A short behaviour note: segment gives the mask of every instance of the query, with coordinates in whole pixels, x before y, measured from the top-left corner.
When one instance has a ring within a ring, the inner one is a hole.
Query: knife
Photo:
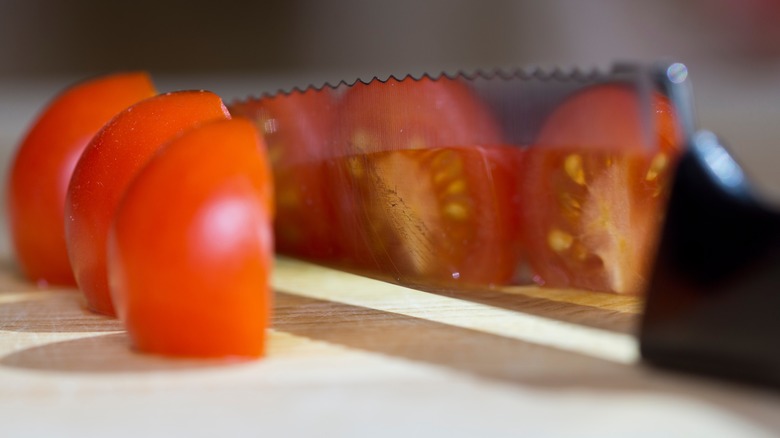
[[[403,284],[424,287],[461,288],[533,283],[554,286],[638,294],[644,287],[673,162],[687,116],[675,117],[673,104],[658,104],[659,97],[668,95],[649,68],[620,65],[609,71],[520,71],[378,79],[306,89],[232,103],[231,112],[254,119],[265,135],[276,176],[278,206],[276,226],[277,248],[280,252],[347,268]],[[669,138],[657,139],[657,123],[663,124]]]
[[[393,282],[431,290],[525,284],[647,295],[641,326],[640,348],[647,363],[772,383],[780,383],[780,349],[774,339],[780,332],[778,295],[773,288],[773,258],[780,247],[780,219],[751,193],[741,169],[712,133],[697,131],[688,69],[681,63],[645,65],[619,64],[606,71],[528,70],[380,79],[301,89],[232,102],[231,113],[253,119],[265,136],[275,173],[278,204],[275,229],[278,251]]]

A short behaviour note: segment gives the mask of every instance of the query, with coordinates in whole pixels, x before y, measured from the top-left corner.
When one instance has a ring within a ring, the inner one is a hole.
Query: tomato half
[[[276,219],[274,225],[276,250],[281,253],[316,260],[331,260],[340,254],[340,240],[332,228],[335,220],[334,205],[329,198],[332,190],[325,172],[325,157],[329,154],[332,129],[335,117],[334,100],[329,89],[315,90],[311,89],[304,92],[295,92],[262,99],[241,102],[231,105],[229,109],[233,115],[241,115],[253,120],[264,136],[274,174],[274,184],[276,204]]]
[[[147,72],[129,72],[100,77],[73,85],[55,98],[42,112],[22,141],[11,166],[7,190],[7,206],[11,236],[20,267],[27,278],[45,284],[76,285],[67,253],[63,226],[65,197],[69,180],[78,159],[89,141],[113,116],[132,104],[157,94]]]
[[[513,162],[522,151],[516,148],[470,146],[381,152],[350,158],[342,162],[343,173],[349,172],[354,205],[341,213],[354,215],[351,219],[356,222],[355,265],[403,283],[438,286],[502,284],[510,281],[519,263],[518,226],[515,220],[520,204],[512,191],[515,186]]]
[[[337,147],[344,156],[403,149],[421,149],[433,147],[452,147],[476,145],[502,145],[501,130],[487,108],[463,82],[443,77],[436,80],[424,77],[419,80],[407,78],[403,80],[389,79],[381,86],[359,82],[348,89],[340,108],[340,112],[345,120]]]
[[[536,146],[529,149],[526,156],[521,190],[528,201],[524,216],[525,242],[536,281],[546,286],[578,288],[632,294],[641,293],[645,285],[661,220],[674,161],[679,153],[680,138],[673,109],[668,99],[657,93],[652,95],[650,115],[653,132],[643,130],[639,98],[635,90],[626,85],[606,84],[587,88],[574,94],[552,113],[541,129]],[[650,141],[645,141],[644,132],[650,132]]]
[[[264,147],[252,123],[242,118],[204,124],[173,140],[156,155],[131,183],[119,207],[110,232],[108,256],[112,296],[120,317],[124,321],[134,346],[142,351],[170,355],[209,357],[240,356],[255,357],[263,354],[266,328],[270,320],[270,302],[269,277],[273,255],[271,178]]]
[[[183,91],[156,96],[133,105],[115,116],[90,142],[84,151],[74,170],[67,193],[65,208],[65,230],[68,253],[78,285],[85,295],[91,310],[110,315],[116,314],[109,295],[106,268],[106,240],[109,226],[121,196],[132,178],[164,142],[192,127],[206,121],[230,118],[228,113],[217,94],[204,91]],[[172,186],[178,181],[169,181]]]
[[[519,150],[501,146],[501,132],[486,108],[463,83],[443,78],[436,81],[425,78],[419,81],[391,79],[381,87],[359,84],[349,89],[340,110],[344,120],[337,155],[329,164],[333,182],[343,196],[338,200],[340,225],[354,266],[406,283],[437,285],[505,283],[510,279],[518,262],[516,227],[512,220],[517,205],[512,193],[514,186],[514,156]]]

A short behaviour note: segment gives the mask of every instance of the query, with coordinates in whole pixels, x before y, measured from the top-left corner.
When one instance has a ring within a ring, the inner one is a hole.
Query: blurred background
[[[92,0],[0,0],[0,157],[6,170],[11,152],[36,112],[58,91],[76,79],[116,70],[143,69],[151,71],[162,91],[180,88],[208,88],[221,94],[226,100],[286,87],[384,75],[495,67],[562,66],[604,67],[617,60],[675,60],[687,63],[694,83],[700,124],[721,134],[758,181],[759,187],[775,199],[780,199],[780,172],[774,171],[780,161],[780,1],[776,0],[527,0],[369,1],[347,0],[235,1],[135,0],[127,3]]]
[[[378,74],[392,72],[538,64],[604,65],[618,58],[635,59],[680,58],[695,68],[717,62],[722,67],[760,68],[776,64],[780,53],[780,3],[774,0],[519,0],[471,1],[467,0],[321,1],[236,1],[136,0],[132,2],[110,2],[95,0],[0,0],[0,75],[5,77],[91,74],[134,67],[175,74],[212,73],[292,74],[311,73]]]

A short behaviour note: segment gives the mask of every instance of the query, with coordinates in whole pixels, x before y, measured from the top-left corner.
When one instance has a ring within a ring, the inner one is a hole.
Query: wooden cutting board
[[[88,312],[78,290],[39,288],[20,279],[8,257],[0,266],[0,436],[171,435],[204,436],[269,435],[397,436],[401,434],[463,436],[486,435],[621,436],[770,436],[780,432],[780,396],[774,392],[651,369],[640,364],[634,331],[642,306],[641,299],[604,294],[523,287],[437,294],[414,290],[289,259],[278,258],[273,283],[276,293],[268,356],[264,360],[243,362],[181,360],[140,354],[131,350],[120,322]]]

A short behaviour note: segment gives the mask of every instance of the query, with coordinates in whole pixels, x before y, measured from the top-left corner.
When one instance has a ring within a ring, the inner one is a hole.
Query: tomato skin
[[[85,149],[74,170],[67,193],[65,208],[65,230],[68,253],[78,285],[85,295],[90,310],[113,316],[115,312],[109,294],[106,270],[106,242],[109,226],[123,192],[134,176],[164,142],[190,128],[202,122],[230,118],[218,95],[205,91],[183,91],[156,96],[137,103],[118,114],[98,132]]]
[[[14,158],[7,187],[7,208],[12,238],[18,262],[25,276],[31,280],[45,284],[76,285],[68,257],[63,226],[65,197],[69,180],[78,159],[89,141],[113,116],[132,104],[157,94],[148,74],[144,72],[128,72],[99,77],[72,86],[59,95],[43,110],[26,135]]]
[[[273,241],[271,227],[273,196],[271,178],[264,147],[251,122],[238,118],[205,124],[191,130],[167,144],[134,179],[122,200],[111,228],[108,249],[108,261],[112,298],[135,347],[145,352],[182,356],[213,357],[235,356],[256,357],[264,353],[265,330],[270,320],[270,300],[269,277],[273,254]]]
[[[357,83],[350,88],[345,95],[339,111],[347,120],[337,148],[342,156],[402,149],[421,149],[433,147],[457,147],[471,145],[502,145],[502,137],[500,129],[489,111],[463,82],[442,77],[436,80],[425,77],[418,80],[407,78],[403,80],[389,79],[380,87],[371,84]]]
[[[651,96],[653,130],[647,143],[643,134],[638,96],[628,85],[605,84],[586,88],[574,94],[550,115],[540,131],[536,145],[527,151],[521,189],[525,199],[537,201],[524,210],[524,242],[537,283],[550,287],[576,288],[639,295],[644,289],[663,212],[673,165],[680,151],[680,135],[676,127],[674,110],[667,98],[657,93]]]
[[[659,151],[673,153],[678,152],[680,139],[672,105],[668,98],[656,92],[651,93],[651,121],[654,132],[649,132],[649,138],[645,138],[644,133],[641,108],[637,91],[627,84],[615,83],[608,83],[588,87],[576,92],[561,104],[545,121],[537,137],[536,146],[548,148],[560,147],[565,148],[575,147],[590,150],[598,149],[608,151],[633,151],[653,154]]]
[[[335,100],[328,88],[320,90],[295,91],[262,99],[239,102],[229,106],[231,114],[244,116],[254,121],[264,137],[274,174],[274,184],[276,204],[276,218],[274,225],[276,249],[279,253],[297,256],[312,260],[331,260],[340,256],[342,251],[339,237],[332,229],[335,219],[334,204],[329,201],[331,187],[327,178],[324,159],[331,153],[331,131],[335,122]]]

